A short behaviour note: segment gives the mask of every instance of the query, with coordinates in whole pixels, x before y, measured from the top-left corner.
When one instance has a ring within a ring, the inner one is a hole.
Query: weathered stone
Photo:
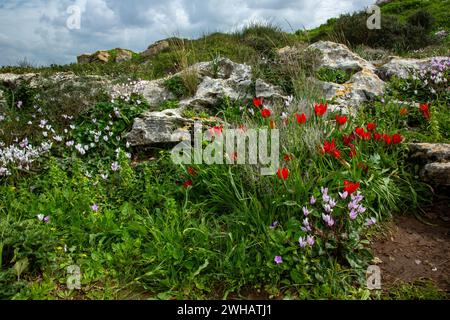
[[[132,58],[132,53],[131,51],[119,48],[117,48],[116,51],[116,55],[114,60],[117,64],[118,63],[131,60]]]
[[[256,97],[273,99],[278,98],[285,99],[280,88],[267,83],[260,79],[255,80],[255,95]]]
[[[110,61],[111,56],[110,55],[107,51],[97,51],[96,53],[92,54],[83,54],[77,57],[77,62],[81,64],[84,63],[101,62],[105,63]]]
[[[179,110],[175,109],[170,109],[160,112],[149,112],[145,113],[139,118],[135,119],[131,132],[126,135],[126,138],[129,143],[134,146],[145,146],[163,143],[172,143],[181,141],[190,135],[190,129],[193,124],[193,120],[183,118],[180,114]]]
[[[392,56],[389,61],[377,69],[377,73],[381,79],[386,80],[390,79],[394,76],[405,79],[409,77],[413,73],[418,71],[423,68],[430,66],[433,58],[415,59],[397,57]],[[445,58],[443,57],[437,57],[440,58]]]
[[[426,164],[421,173],[422,178],[426,181],[431,183],[435,185],[450,186],[450,162],[436,162],[432,163]]]
[[[39,75],[34,73],[20,74],[4,73],[0,73],[0,84],[13,88],[20,84],[22,82],[29,82],[33,79],[35,79],[39,77]]]
[[[426,162],[450,162],[450,144],[438,143],[409,143],[409,149],[411,153],[411,157],[414,158],[419,159]]]
[[[183,133],[189,132],[189,126],[193,120],[183,118],[181,115],[185,109],[190,108],[197,110],[207,110],[215,105],[219,99],[227,97],[233,100],[242,99],[251,99],[252,74],[250,66],[243,64],[237,64],[228,59],[224,58],[216,62],[200,62],[183,71],[198,77],[199,83],[196,92],[193,96],[180,101],[178,109],[165,110],[161,112],[147,112],[136,119],[131,131],[127,136],[128,142],[134,146],[151,145],[157,143],[166,143],[180,141],[179,132]],[[171,98],[171,94],[162,84],[167,78],[154,81],[141,82],[144,88],[144,96],[150,104],[157,104],[166,99]],[[269,99],[286,99],[277,88],[265,83],[261,80],[257,80],[256,87],[257,95]],[[174,76],[180,76],[183,74],[179,73]]]
[[[420,175],[423,180],[434,185],[450,186],[450,144],[436,143],[410,143],[409,147],[411,155],[411,160],[417,162],[422,166],[422,170],[420,171]]]
[[[77,61],[79,64],[97,62],[101,62],[106,63],[112,61],[111,56],[111,54],[107,51],[102,51],[102,50],[96,52],[92,54],[83,54],[77,57]],[[132,59],[132,51],[120,48],[115,49],[116,53],[113,61],[117,63],[123,62],[124,61],[128,61]]]
[[[161,52],[167,50],[170,46],[170,45],[169,41],[165,40],[160,40],[149,46],[146,50],[141,53],[141,57],[147,58],[151,58]]]
[[[368,69],[374,71],[375,67],[370,63],[351,51],[348,47],[342,44],[336,43],[329,41],[320,41],[313,44],[307,48],[317,50],[322,54],[320,65],[320,67],[326,67],[348,71],[359,71],[364,69]]]
[[[92,62],[101,62],[106,63],[110,61],[110,54],[106,51],[98,51],[92,56],[91,61]]]
[[[324,92],[324,94],[328,100],[334,99],[336,101],[335,105],[343,107],[348,106],[355,108],[359,107],[363,103],[383,94],[385,88],[385,84],[375,73],[375,67],[370,63],[349,50],[345,45],[335,43],[328,41],[320,41],[310,46],[309,49],[318,50],[322,56],[318,67],[324,67],[341,70],[354,73],[349,80],[343,84],[329,83],[321,81],[317,82]]]
[[[91,55],[89,54],[82,54],[77,57],[77,63],[80,64],[90,63],[91,61]]]

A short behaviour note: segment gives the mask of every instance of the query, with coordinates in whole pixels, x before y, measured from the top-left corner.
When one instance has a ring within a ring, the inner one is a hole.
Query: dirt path
[[[431,279],[440,289],[450,292],[450,193],[445,194],[438,196],[432,205],[422,208],[424,212],[419,219],[412,214],[396,217],[393,222],[388,233],[385,238],[375,241],[372,246],[376,260],[380,259],[379,265],[382,272],[382,284],[385,289],[401,281],[412,282],[421,279]]]

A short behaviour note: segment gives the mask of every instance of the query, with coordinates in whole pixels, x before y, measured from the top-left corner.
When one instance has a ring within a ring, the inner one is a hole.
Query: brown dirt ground
[[[398,216],[393,220],[385,237],[374,242],[372,246],[375,258],[381,270],[382,285],[387,288],[401,281],[411,283],[417,280],[426,279],[432,280],[438,288],[450,293],[450,193],[446,192],[436,197],[434,203],[421,209],[424,210],[417,215],[411,214]]]

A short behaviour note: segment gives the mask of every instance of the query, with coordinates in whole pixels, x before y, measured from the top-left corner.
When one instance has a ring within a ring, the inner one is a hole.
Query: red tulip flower
[[[261,114],[263,118],[267,118],[271,116],[271,113],[269,109],[265,108],[261,110]]]
[[[193,184],[192,180],[187,180],[187,181],[183,183],[183,186],[186,188],[188,188],[192,186]]]
[[[344,145],[349,146],[354,139],[355,139],[355,135],[353,133],[351,134],[347,136],[348,135],[343,135],[342,138]]]
[[[336,115],[336,121],[339,125],[343,125],[347,122],[348,118],[345,116]]]
[[[333,156],[337,159],[340,158],[341,154],[341,153],[336,147],[335,143],[335,139],[334,138],[331,142],[327,141],[324,142],[324,149],[326,153],[328,153]]]
[[[355,130],[355,132],[358,136],[362,137],[363,136],[365,132],[364,128],[360,127],[357,127]]]
[[[391,136],[387,135],[388,134],[383,134],[383,139],[386,144],[390,145],[392,143],[392,139]]]
[[[349,194],[351,194],[358,190],[360,183],[359,182],[355,183],[351,182],[345,180],[344,183],[344,191],[345,191]]]
[[[372,135],[371,132],[364,132],[362,136],[362,139],[365,140],[370,140]]]
[[[263,99],[261,98],[254,98],[253,101],[254,106],[257,107],[258,107],[262,106],[263,102]]]
[[[305,113],[300,114],[302,115],[297,114],[295,115],[297,123],[299,124],[303,124],[306,123],[307,119]]]
[[[373,139],[377,141],[381,140],[382,136],[380,133],[376,132],[375,132],[373,136]]]
[[[427,104],[420,104],[419,108],[422,113],[424,117],[424,118],[428,120],[430,117],[429,109],[429,105]]]
[[[277,174],[279,178],[279,179],[286,180],[288,179],[289,173],[289,169],[287,168],[280,168],[279,170],[278,168]]]
[[[376,126],[376,124],[374,123],[369,123],[367,124],[367,128],[370,132],[371,131],[375,130]]]
[[[408,109],[403,107],[403,108],[400,109],[400,115],[404,116],[408,114]]]
[[[291,156],[289,154],[285,154],[284,156],[284,160],[286,161],[290,161],[291,160]]]
[[[222,134],[222,130],[223,130],[222,126],[215,126],[211,128],[210,127],[209,131],[212,137],[213,136],[217,136],[215,135],[220,136]]]
[[[397,144],[401,143],[403,138],[402,137],[400,134],[395,134],[393,135],[392,136],[392,142],[393,144]]]
[[[328,106],[327,102],[326,104],[321,103],[319,104],[315,104],[315,111],[316,115],[321,117],[322,116],[326,113]]]

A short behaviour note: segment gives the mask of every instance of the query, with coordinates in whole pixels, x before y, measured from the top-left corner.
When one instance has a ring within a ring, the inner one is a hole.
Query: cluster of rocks
[[[77,62],[80,64],[96,62],[100,62],[105,63],[110,62],[114,62],[118,63],[131,60],[133,55],[132,51],[120,48],[117,48],[111,51],[98,51],[92,54],[83,54],[77,57]],[[114,52],[114,54],[111,53]]]
[[[436,143],[410,143],[409,147],[411,154],[411,159],[419,164],[421,168],[420,175],[423,180],[434,185],[450,186],[450,144]]]
[[[283,100],[287,99],[278,88],[258,79],[253,84],[251,67],[245,64],[237,64],[226,58],[213,62],[200,62],[173,76],[183,76],[183,72],[196,77],[199,83],[194,96],[180,100],[178,108],[154,112],[148,111],[135,119],[132,129],[127,135],[128,142],[133,146],[146,146],[155,144],[181,141],[186,134],[192,127],[194,120],[182,116],[184,110],[188,108],[196,110],[207,110],[216,105],[219,99],[224,98],[248,100],[253,98],[252,90],[256,91],[256,96],[274,100]],[[141,82],[144,89],[142,93],[150,104],[157,105],[165,100],[174,98],[173,94],[163,85],[166,79]]]
[[[77,62],[81,64],[86,63],[100,62],[102,63],[113,62],[118,63],[131,60],[133,56],[133,52],[130,50],[119,48],[115,48],[117,49],[107,51],[103,50],[98,51],[92,54],[83,54],[77,57]],[[174,46],[178,46],[182,45],[189,40],[173,37],[157,41],[149,46],[148,48],[139,54],[141,58],[147,59],[151,59],[156,55],[162,52],[169,50],[170,47]]]
[[[320,62],[316,69],[324,67],[336,70],[341,70],[352,75],[347,82],[341,84],[316,80],[314,81],[321,87],[327,100],[333,100],[332,108],[337,108],[346,112],[350,112],[357,109],[363,102],[373,100],[375,97],[383,95],[385,88],[385,82],[393,77],[404,78],[408,78],[412,72],[417,71],[431,65],[433,58],[417,59],[411,59],[392,56],[388,57],[386,61],[380,63],[377,61],[367,61],[352,51],[345,45],[328,41],[319,41],[309,46],[306,50],[314,50],[318,52],[320,56]],[[278,53],[283,56],[295,55],[295,51],[300,50],[293,47],[286,47],[279,50]]]
[[[17,89],[20,85],[25,85],[30,88],[35,89],[56,103],[60,100],[69,99],[76,101],[80,108],[88,108],[97,95],[103,90],[107,90],[111,85],[111,80],[106,77],[93,75],[87,76],[80,76],[76,75],[72,72],[59,72],[46,76],[36,73],[17,74],[9,73],[0,73],[0,85],[13,90]],[[4,95],[0,89],[0,111],[5,104]]]
[[[216,105],[219,100],[225,97],[238,100],[251,100],[254,95],[269,100],[284,101],[288,99],[280,88],[253,77],[251,66],[235,63],[225,57],[217,61],[200,62],[177,74],[151,81],[140,81],[141,94],[153,108],[159,106],[165,101],[177,98],[165,85],[166,80],[175,76],[183,77],[187,74],[191,77],[195,77],[198,84],[194,94],[179,101],[178,107],[155,112],[147,111],[134,120],[132,130],[125,136],[132,146],[148,146],[181,141],[192,129],[194,120],[183,116],[185,109],[208,111]],[[323,90],[326,99],[333,101],[332,107],[351,112],[366,102],[384,94],[385,81],[393,77],[406,78],[415,70],[417,71],[431,64],[431,58],[423,59],[409,59],[397,57],[390,57],[383,63],[376,63],[363,59],[344,45],[327,41],[320,41],[309,46],[305,49],[318,51],[319,60],[318,68],[325,67],[350,73],[350,80],[341,84],[315,80]],[[47,77],[32,73],[26,74],[0,74],[0,84],[13,88],[25,80],[30,87],[47,87],[52,84],[71,85],[86,84],[90,87],[111,92],[120,92],[120,86],[112,84],[111,80],[106,77],[86,76],[82,78],[70,73],[57,73]],[[410,144],[412,157],[422,165],[421,175],[424,180],[443,185],[450,185],[450,146],[443,144]],[[184,41],[184,39],[164,39],[153,44],[140,55],[150,59],[159,53],[167,50],[178,41]],[[107,51],[99,51],[91,55],[83,55],[77,58],[79,63],[87,63],[95,61],[110,62],[113,56]],[[294,47],[285,47],[278,51],[281,63],[288,64],[306,48]],[[124,49],[114,49],[114,61],[118,62],[132,59],[132,52]],[[0,90],[0,106],[4,101],[3,94]]]

